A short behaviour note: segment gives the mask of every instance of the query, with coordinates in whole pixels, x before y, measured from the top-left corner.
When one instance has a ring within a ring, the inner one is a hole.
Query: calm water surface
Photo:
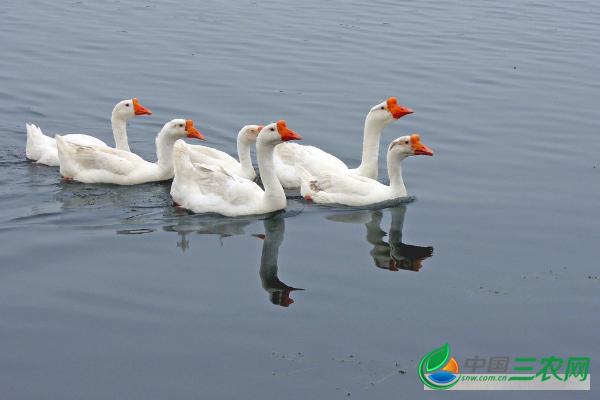
[[[598,233],[600,214],[600,139],[597,114],[600,89],[600,5],[590,1],[568,1],[388,2],[194,1],[23,1],[0,4],[0,128],[3,136],[0,151],[0,386],[3,399],[230,399],[430,398],[416,372],[422,356],[447,342],[461,367],[468,357],[591,357],[590,374],[597,375],[600,283]],[[402,165],[410,200],[390,208],[362,210],[307,205],[291,197],[286,211],[270,219],[230,219],[188,214],[173,207],[168,182],[128,187],[61,182],[57,169],[31,163],[25,157],[25,122],[35,123],[47,134],[86,132],[113,144],[109,116],[117,101],[134,97],[155,113],[128,121],[131,151],[155,161],[154,136],[172,118],[192,118],[211,146],[234,154],[236,133],[246,124],[264,124],[282,119],[308,143],[334,153],[352,166],[359,165],[364,119],[370,107],[392,96],[415,112],[383,130],[380,154],[380,177],[387,178],[384,156],[391,139],[416,132],[436,156],[408,158]],[[447,398],[563,398],[564,392],[445,392]],[[573,394],[584,399],[597,397],[596,384],[591,392]]]

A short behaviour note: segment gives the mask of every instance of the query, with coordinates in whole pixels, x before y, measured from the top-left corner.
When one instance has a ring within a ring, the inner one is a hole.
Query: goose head
[[[387,100],[373,107],[368,114],[367,118],[383,124],[386,126],[390,124],[405,115],[413,113],[413,110],[397,105],[397,98],[392,97]]]
[[[264,145],[268,143],[274,145],[287,141],[292,140],[301,140],[302,137],[289,129],[286,125],[285,121],[281,119],[281,121],[267,125],[261,130],[258,136],[258,142]]]
[[[240,130],[239,135],[243,138],[244,138],[246,142],[252,145],[257,143],[256,142],[258,137],[259,132],[264,128],[263,126],[253,125],[246,125]]]
[[[161,136],[167,137],[171,138],[175,140],[180,139],[185,137],[192,138],[196,138],[202,140],[206,140],[204,136],[193,126],[193,120],[175,119],[165,124],[160,133]]]
[[[120,102],[114,107],[113,114],[115,117],[126,120],[131,118],[137,115],[151,115],[152,113],[150,110],[140,105],[136,98],[128,100],[124,100]]]
[[[390,145],[388,151],[388,157],[394,157],[400,159],[415,155],[424,155],[433,156],[434,152],[421,143],[419,135],[415,134],[409,136],[404,136],[394,140]]]

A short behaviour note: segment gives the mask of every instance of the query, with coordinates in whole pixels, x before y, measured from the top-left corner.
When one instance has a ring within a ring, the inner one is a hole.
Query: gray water
[[[598,233],[600,213],[600,134],[597,121],[600,87],[600,4],[590,1],[365,2],[269,1],[22,1],[0,4],[0,166],[0,391],[2,399],[237,399],[430,398],[416,372],[420,359],[446,342],[462,368],[466,358],[499,356],[522,357],[591,357],[590,375],[597,375],[600,283]],[[154,113],[128,121],[130,149],[148,160],[155,160],[154,137],[165,122],[175,118],[191,119],[210,145],[234,155],[236,133],[246,124],[264,124],[282,119],[308,143],[332,152],[354,167],[360,163],[363,121],[370,108],[392,96],[415,112],[384,129],[380,153],[380,177],[387,178],[384,156],[390,141],[416,132],[436,156],[407,158],[402,167],[410,200],[395,207],[363,210],[309,205],[291,197],[286,211],[270,219],[231,219],[189,214],[174,207],[167,182],[125,187],[62,182],[57,169],[32,163],[25,158],[25,122],[35,123],[47,134],[86,133],[113,144],[109,116],[117,101],[135,97]],[[445,392],[447,398],[564,398],[561,392],[487,392]],[[597,385],[592,382],[592,392],[570,394],[592,399]]]

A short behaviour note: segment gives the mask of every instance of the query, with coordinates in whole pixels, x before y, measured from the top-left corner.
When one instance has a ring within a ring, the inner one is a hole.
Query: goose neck
[[[174,145],[178,138],[161,134],[160,132],[156,139],[157,157],[157,165],[164,171],[166,175],[170,175],[171,178],[174,174],[173,155],[174,149]]]
[[[359,175],[375,179],[378,177],[378,164],[380,141],[382,131],[389,123],[379,121],[372,117],[370,113],[365,120],[362,157],[361,163],[357,170]]]
[[[275,143],[263,143],[259,140],[257,143],[257,157],[260,175],[265,192],[265,197],[279,203],[280,203],[283,198],[283,209],[285,206],[285,193],[281,184],[278,179],[276,174],[273,156],[275,147]]]
[[[388,173],[390,181],[390,188],[392,191],[394,198],[407,196],[407,192],[403,181],[401,163],[404,157],[391,157],[388,155],[387,163],[388,167]]]
[[[126,119],[120,118],[113,114],[111,118],[111,122],[115,143],[115,148],[119,150],[130,151],[126,130]]]
[[[237,146],[238,156],[242,171],[250,171],[254,172],[254,168],[252,164],[250,149],[250,142],[244,137],[240,134],[237,139]]]

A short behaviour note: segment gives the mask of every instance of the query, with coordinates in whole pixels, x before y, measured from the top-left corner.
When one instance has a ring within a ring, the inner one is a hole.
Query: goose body
[[[65,142],[60,135],[56,135],[56,139],[60,161],[60,172],[63,177],[87,183],[109,183],[123,185],[133,185],[147,182],[167,180],[173,178],[174,173],[173,164],[173,147],[176,141],[184,137],[197,138],[205,141],[203,136],[195,129],[191,120],[175,119],[166,124],[157,136],[156,141],[158,161],[154,163],[146,161],[139,156],[130,152],[102,146],[88,146]]]
[[[175,144],[174,153],[175,176],[171,188],[171,194],[175,202],[182,207],[197,213],[213,212],[227,216],[238,216],[262,214],[276,211],[285,208],[287,203],[285,193],[275,173],[273,166],[273,153],[276,145],[285,141],[302,139],[299,135],[288,129],[284,121],[265,126],[260,132],[257,139],[257,158],[262,182],[264,186],[264,190],[253,181],[236,176],[224,167],[205,164],[192,163],[186,142],[179,141]]]
[[[27,136],[26,153],[26,157],[41,164],[52,166],[59,166],[59,160],[56,140],[43,134],[40,128],[32,124],[26,124]],[[130,151],[127,138],[126,129],[126,121],[136,115],[152,114],[152,112],[140,105],[137,99],[122,100],[114,107],[111,118],[111,122],[116,145],[116,149]],[[103,141],[92,136],[81,134],[68,134],[61,136],[63,140],[70,143],[88,146],[96,146],[109,147]]]
[[[391,98],[386,101],[374,106],[367,115],[365,122],[364,131],[362,160],[359,168],[349,169],[345,163],[338,158],[314,146],[306,146],[293,143],[282,143],[275,148],[274,163],[278,178],[285,188],[296,188],[300,186],[300,177],[297,172],[295,166],[299,164],[312,174],[316,174],[321,171],[343,171],[354,175],[377,179],[378,175],[378,160],[381,132],[387,126],[405,115],[410,114],[413,110],[402,107],[397,104],[396,98]]]
[[[388,172],[390,180],[390,185],[385,185],[373,179],[355,175],[347,172],[329,171],[322,171],[313,176],[308,170],[301,165],[296,166],[301,179],[301,195],[316,203],[333,203],[354,206],[364,206],[406,196],[407,192],[403,182],[401,170],[401,163],[404,158],[414,155],[427,155],[432,156],[433,152],[421,143],[418,135],[400,137],[393,141],[389,146],[387,158]]]
[[[226,169],[231,173],[237,176],[251,180],[256,179],[256,173],[252,164],[250,150],[250,146],[256,144],[258,134],[263,127],[256,125],[246,125],[239,131],[237,139],[237,148],[239,161],[228,154],[224,152],[210,147],[198,145],[188,145],[186,150],[192,163],[196,163],[205,164],[216,167],[222,167]]]

